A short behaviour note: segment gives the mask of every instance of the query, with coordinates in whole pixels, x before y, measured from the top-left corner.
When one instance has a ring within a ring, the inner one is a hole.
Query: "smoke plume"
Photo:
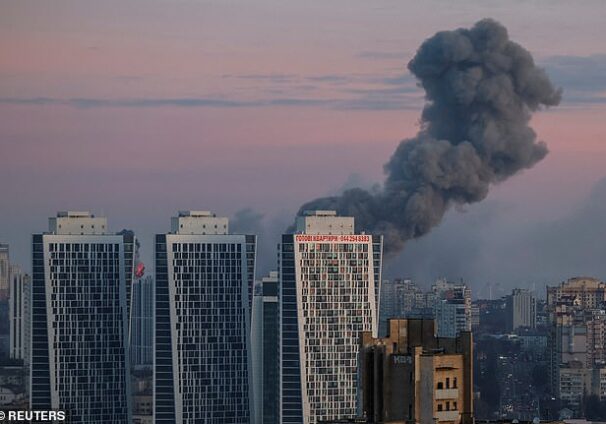
[[[506,28],[494,20],[486,19],[478,22],[471,28],[439,32],[423,42],[408,67],[426,93],[426,102],[421,117],[421,129],[414,138],[403,140],[384,167],[387,177],[382,187],[372,192],[357,188],[346,190],[342,195],[320,198],[304,204],[300,210],[329,209],[355,217],[358,230],[384,234],[386,252],[399,251],[406,240],[423,236],[439,223],[450,206],[481,201],[487,196],[490,186],[532,166],[545,157],[548,151],[544,143],[536,140],[536,134],[529,126],[531,114],[542,106],[555,106],[561,101],[561,90],[554,87],[543,69],[537,67],[530,53],[518,44],[509,40]]]

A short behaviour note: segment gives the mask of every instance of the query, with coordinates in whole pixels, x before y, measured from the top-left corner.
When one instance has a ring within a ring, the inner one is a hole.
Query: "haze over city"
[[[152,236],[169,230],[169,219],[178,209],[207,209],[232,218],[232,229],[259,233],[258,275],[275,268],[275,244],[304,202],[355,187],[368,188],[384,181],[383,167],[401,140],[417,134],[424,93],[406,67],[423,41],[438,31],[469,27],[482,18],[494,18],[507,27],[511,39],[525,46],[563,94],[560,106],[536,112],[530,123],[550,153],[536,165],[493,187],[485,201],[448,211],[443,222],[424,237],[406,242],[403,252],[385,262],[385,277],[406,276],[428,283],[441,276],[468,281],[477,296],[488,297],[487,282],[497,290],[553,284],[579,274],[606,279],[606,230],[605,111],[606,105],[606,5],[601,1],[475,2],[385,2],[337,1],[328,3],[151,1],[109,2],[56,2],[4,1],[0,18],[0,132],[0,241],[11,244],[11,260],[30,268],[31,234],[46,230],[46,219],[59,210],[88,210],[107,217],[112,230],[133,229],[141,241],[143,260],[152,270]]]

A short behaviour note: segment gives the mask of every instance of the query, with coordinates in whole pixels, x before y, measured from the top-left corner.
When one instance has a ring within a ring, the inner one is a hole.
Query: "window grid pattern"
[[[242,270],[243,260],[246,256],[246,245],[242,243],[172,243],[173,262],[170,267],[174,284],[174,302],[176,321],[172,326],[176,331],[174,336],[177,359],[176,379],[178,392],[182,400],[182,411],[183,423],[248,423],[250,419],[246,317],[248,299],[242,298],[248,293],[246,273]]]
[[[70,423],[128,423],[127,375],[125,345],[125,303],[121,299],[121,277],[122,255],[120,242],[95,243],[71,242],[70,243],[48,243],[48,257],[47,296],[50,324],[49,344],[54,353],[54,362],[50,368],[55,374],[50,376],[59,398],[59,407],[70,412]]]
[[[130,347],[131,365],[136,366],[153,364],[153,280],[150,276],[133,281],[132,287],[131,312],[131,343]]]
[[[279,424],[279,419],[279,375],[279,315],[278,302],[272,298],[277,297],[277,282],[263,282],[263,294],[264,298],[263,309],[263,424]]]
[[[371,296],[370,273],[374,273],[372,243],[297,243],[300,283],[301,309],[303,334],[302,339],[304,356],[302,360],[306,371],[304,384],[310,409],[309,422],[315,423],[321,420],[332,420],[356,416],[357,388],[357,364],[360,332],[373,330],[376,304]]]

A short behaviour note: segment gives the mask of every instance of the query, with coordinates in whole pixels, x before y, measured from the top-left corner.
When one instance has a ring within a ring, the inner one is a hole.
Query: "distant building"
[[[30,362],[31,328],[31,280],[29,275],[21,271],[19,267],[11,265],[9,305],[10,335],[10,358],[23,360],[25,365],[28,366]]]
[[[517,332],[517,338],[520,342],[521,350],[532,354],[534,358],[542,360],[546,358],[548,343],[548,336],[547,332],[523,328],[520,328]]]
[[[479,305],[475,304],[472,301],[471,312],[471,323],[472,331],[477,331],[480,327],[480,309]]]
[[[132,286],[131,313],[131,336],[130,345],[131,363],[134,367],[147,366],[152,366],[153,362],[153,282],[151,275],[146,277],[134,280]]]
[[[547,287],[547,306],[550,321],[549,332],[550,381],[552,393],[567,403],[578,415],[585,395],[596,395],[602,400],[606,399],[606,379],[602,385],[602,378],[606,376],[606,311],[604,307],[606,292],[606,284],[596,279],[583,277],[584,278],[573,278],[555,287]]]
[[[252,372],[250,312],[255,271],[256,236],[229,234],[228,219],[203,211],[180,211],[178,216],[171,218],[171,233],[156,235],[155,246],[156,283],[155,288],[154,421],[158,423],[179,423],[184,424],[206,422],[230,424],[247,423],[254,419],[254,406]]]
[[[508,316],[509,328],[512,332],[523,327],[532,329],[536,328],[536,298],[532,292],[526,289],[513,289],[512,294],[507,297],[506,304]]]
[[[133,371],[132,375],[133,401],[133,415],[132,424],[153,424],[153,371],[149,368],[140,368]]]
[[[389,323],[389,335],[385,338],[374,338],[371,332],[364,332],[362,336],[360,356],[362,416],[372,423],[396,423],[415,422],[421,424],[452,423],[457,424],[473,424],[473,348],[471,332],[461,332],[457,338],[443,338],[434,336],[434,321],[427,319],[392,319]]]
[[[537,299],[536,306],[536,327],[540,329],[544,329],[548,328],[550,320],[549,319],[549,315],[548,306],[546,300]]]
[[[410,279],[394,279],[392,280],[384,280],[381,286],[380,299],[380,323],[379,334],[384,336],[387,332],[387,323],[390,318],[433,318],[435,297],[432,292],[426,293]]]
[[[10,269],[9,248],[9,244],[0,243],[0,301],[8,299],[9,293],[9,283]]]
[[[598,308],[603,306],[606,301],[606,283],[591,277],[575,277],[563,282],[559,286],[547,287],[547,304],[552,307],[562,300],[574,298],[578,306],[588,309]]]
[[[49,219],[49,232],[33,235],[31,383],[31,409],[43,410],[56,409],[68,410],[70,423],[127,423],[131,421],[130,369],[128,350],[128,327],[127,286],[132,271],[130,254],[127,245],[132,236],[112,234],[108,231],[106,218],[96,217],[87,212],[59,212],[57,216]]]
[[[377,299],[381,278],[382,252],[382,236],[354,233],[354,218],[337,216],[335,211],[310,211],[297,218],[295,234],[283,234],[279,250],[280,353],[281,379],[280,385],[281,423],[314,424],[322,420],[353,417],[357,416],[357,402],[359,338],[362,332],[369,332],[376,337],[378,328]]]
[[[280,370],[279,359],[279,310],[278,293],[279,275],[277,271],[271,271],[268,276],[264,277],[256,288],[255,296],[253,302],[253,345],[255,384],[255,405],[256,423],[275,424],[279,423],[279,401],[280,387],[279,374]]]
[[[479,317],[478,318],[478,322],[479,326],[474,330],[474,335],[479,334],[503,334],[508,332],[506,306],[506,299],[501,298],[492,300],[486,299],[477,299],[472,302],[472,315],[473,313],[473,309],[477,309]]]
[[[8,406],[14,404],[19,397],[20,393],[17,389],[11,386],[0,386],[0,405],[4,406]]]
[[[5,408],[27,408],[28,404],[27,391],[27,381],[29,377],[29,373],[27,368],[23,366],[23,361],[10,359],[0,363],[0,390],[3,394],[0,398],[0,407]]]
[[[444,280],[438,280],[432,288],[435,298],[434,310],[437,329],[436,329],[438,337],[455,337],[462,331],[470,332],[472,328],[472,313],[471,290],[465,284],[451,283]]]

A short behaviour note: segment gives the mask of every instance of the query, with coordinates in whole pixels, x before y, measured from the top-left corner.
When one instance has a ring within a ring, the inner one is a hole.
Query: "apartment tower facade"
[[[282,423],[314,424],[319,421],[355,417],[357,413],[357,365],[360,335],[364,330],[376,335],[378,324],[378,295],[381,278],[382,252],[382,237],[354,233],[354,218],[337,216],[334,211],[310,211],[297,218],[295,234],[283,234],[279,250],[280,358],[280,411]]]
[[[157,235],[155,241],[155,267],[156,271],[154,349],[154,422],[159,423],[221,423],[225,424],[250,423],[254,416],[252,380],[250,308],[255,271],[256,236],[229,234],[228,220],[204,211],[183,211],[171,219],[171,233]]]
[[[127,275],[132,274],[132,258],[127,258],[127,236],[109,233],[106,218],[96,217],[87,212],[59,212],[57,216],[49,219],[49,232],[33,235],[31,380],[30,408],[37,410],[60,409],[68,411],[70,423],[129,423],[131,418],[130,399],[130,374],[128,342]]]

